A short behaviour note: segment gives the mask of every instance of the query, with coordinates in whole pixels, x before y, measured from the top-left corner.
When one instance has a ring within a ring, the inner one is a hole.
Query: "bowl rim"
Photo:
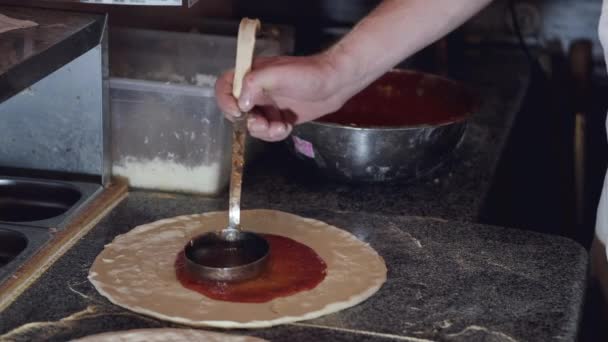
[[[435,124],[421,124],[413,125],[391,126],[375,126],[371,125],[367,126],[351,126],[328,122],[318,121],[321,118],[306,122],[300,125],[309,125],[322,126],[332,128],[340,128],[359,131],[372,130],[392,131],[395,130],[411,130],[427,128],[433,128],[452,125],[466,122],[473,116],[473,112],[477,111],[476,97],[470,89],[462,83],[452,79],[442,76],[420,71],[409,69],[404,69],[394,68],[386,72],[389,73],[414,74],[421,75],[425,77],[437,79],[463,89],[468,93],[473,102],[471,109],[463,115],[455,119]]]

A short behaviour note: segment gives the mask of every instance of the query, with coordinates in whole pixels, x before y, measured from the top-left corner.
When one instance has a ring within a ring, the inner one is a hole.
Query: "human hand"
[[[250,134],[257,138],[268,141],[279,141],[285,139],[290,133],[294,125],[313,120],[339,109],[351,95],[347,87],[343,87],[336,68],[331,62],[329,56],[322,54],[304,57],[284,56],[258,58],[254,61],[252,70],[245,76],[242,93],[238,101],[232,95],[232,88],[234,72],[229,70],[219,78],[216,84],[216,97],[220,108],[230,121],[244,112],[249,112],[248,127]]]

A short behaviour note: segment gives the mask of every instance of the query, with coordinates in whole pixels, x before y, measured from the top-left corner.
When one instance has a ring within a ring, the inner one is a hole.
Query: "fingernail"
[[[261,132],[265,130],[266,128],[265,124],[261,122],[258,122],[255,118],[251,118],[249,119],[248,120],[248,127],[250,131]]]
[[[284,136],[286,132],[286,128],[285,125],[280,125],[274,130],[270,132],[270,136],[273,138]]]
[[[242,112],[238,111],[236,111],[232,113],[232,116],[236,118],[238,118],[242,116]]]
[[[277,127],[276,133],[279,135],[283,135],[286,131],[286,127],[284,124]]]
[[[241,110],[241,111],[246,112],[250,111],[252,106],[251,103],[251,99],[247,98],[243,98],[239,100],[239,106]]]
[[[254,130],[259,131],[263,131],[267,129],[266,125],[262,123],[257,123],[257,122],[253,124],[253,126]]]

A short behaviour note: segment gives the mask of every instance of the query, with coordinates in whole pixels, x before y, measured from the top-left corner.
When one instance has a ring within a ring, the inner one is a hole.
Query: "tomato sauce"
[[[454,82],[434,76],[415,72],[403,71],[391,71],[383,76],[349,100],[340,110],[319,119],[316,121],[361,127],[396,127],[426,125],[435,125],[463,120],[473,112],[474,102],[472,96],[465,88]]]
[[[178,254],[175,264],[177,278],[184,287],[195,291],[207,297],[217,300],[248,303],[260,303],[267,302],[276,298],[292,295],[299,292],[314,289],[326,276],[327,266],[318,254],[311,248],[294,240],[277,235],[263,234],[264,238],[269,242],[270,248],[269,260],[265,271],[258,278],[238,283],[230,283],[195,280],[190,277],[185,270],[185,256],[183,251]]]

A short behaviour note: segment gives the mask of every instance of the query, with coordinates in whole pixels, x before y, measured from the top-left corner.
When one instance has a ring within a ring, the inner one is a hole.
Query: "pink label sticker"
[[[315,155],[314,150],[312,143],[302,139],[295,136],[293,136],[294,146],[296,151],[310,158],[314,159]]]

